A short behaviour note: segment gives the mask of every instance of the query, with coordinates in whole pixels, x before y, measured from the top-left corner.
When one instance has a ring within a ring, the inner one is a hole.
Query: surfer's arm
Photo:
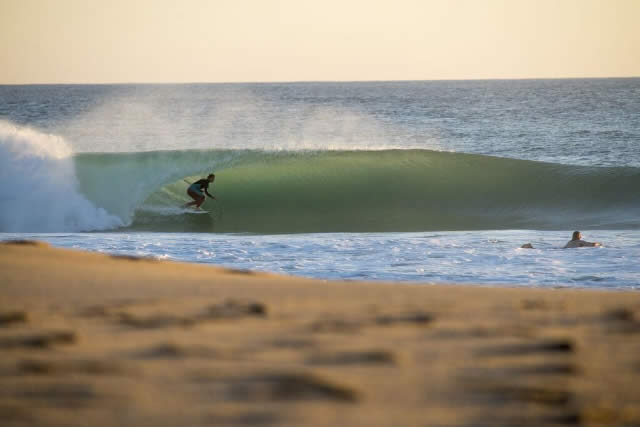
[[[205,189],[205,191],[206,195],[213,199],[215,199],[215,197],[209,193],[207,189]]]

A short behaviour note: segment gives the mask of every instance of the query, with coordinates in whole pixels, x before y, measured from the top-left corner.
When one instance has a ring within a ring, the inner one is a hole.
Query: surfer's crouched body
[[[571,240],[563,247],[566,248],[591,247],[597,247],[602,245],[598,242],[589,242],[582,240],[582,236],[579,231],[575,231],[572,236],[572,240]]]
[[[209,174],[206,179],[204,178],[197,181],[191,184],[187,190],[187,194],[195,201],[187,203],[184,207],[194,206],[197,208],[199,208],[205,200],[205,194],[214,200],[216,198],[208,192],[208,188],[210,184],[212,184],[215,179],[215,174]]]

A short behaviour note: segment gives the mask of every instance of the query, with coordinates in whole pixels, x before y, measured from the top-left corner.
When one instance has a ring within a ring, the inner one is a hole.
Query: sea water
[[[404,281],[420,283],[465,283],[629,289],[640,287],[640,79],[556,80],[174,85],[88,85],[0,86],[0,239],[32,238],[49,241],[55,246],[211,264],[325,279]],[[195,215],[182,209],[188,184],[214,170],[217,176],[212,191],[218,199],[204,202],[205,214]],[[604,247],[562,250],[573,230],[581,230],[587,240],[603,242]],[[521,244],[531,242],[535,249],[520,249]]]

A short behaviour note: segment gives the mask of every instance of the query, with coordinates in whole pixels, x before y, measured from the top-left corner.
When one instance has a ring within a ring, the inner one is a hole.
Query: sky
[[[57,83],[338,81],[475,79],[597,77],[640,77],[640,0],[108,0],[0,0],[0,84]]]

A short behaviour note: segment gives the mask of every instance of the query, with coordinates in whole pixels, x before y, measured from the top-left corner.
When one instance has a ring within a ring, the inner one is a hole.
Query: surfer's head
[[[213,182],[215,178],[215,174],[209,174],[207,177],[208,181]]]
[[[572,236],[572,240],[579,240],[583,237],[582,236],[580,232],[581,231],[574,231]]]

